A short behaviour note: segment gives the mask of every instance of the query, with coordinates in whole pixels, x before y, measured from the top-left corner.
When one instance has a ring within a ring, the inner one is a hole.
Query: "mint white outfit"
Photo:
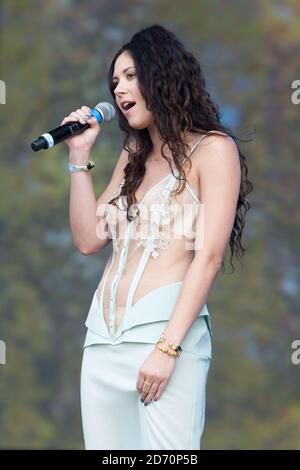
[[[152,187],[138,204],[130,222],[126,219],[126,202],[120,193],[125,179],[111,198],[118,195],[117,206],[107,204],[105,215],[110,236],[113,242],[113,249],[98,287],[94,293],[86,321],[87,331],[84,347],[81,375],[81,405],[83,429],[86,449],[110,449],[182,450],[199,449],[205,418],[205,397],[207,376],[212,356],[210,315],[205,304],[181,343],[182,352],[175,365],[172,375],[159,400],[146,406],[141,401],[136,386],[139,369],[153,350],[158,339],[165,329],[174,309],[183,283],[184,275],[193,258],[196,239],[195,224],[200,220],[201,204],[188,182],[184,191],[175,198],[171,193],[179,183],[176,177],[179,173],[176,169]],[[206,136],[201,136],[191,150],[190,156],[199,143]]]

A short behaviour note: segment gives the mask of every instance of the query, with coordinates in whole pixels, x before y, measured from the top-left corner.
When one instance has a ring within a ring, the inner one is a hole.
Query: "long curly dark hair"
[[[117,59],[124,51],[129,52],[134,62],[140,90],[147,107],[154,116],[154,121],[163,142],[161,148],[162,155],[168,162],[172,171],[170,160],[164,153],[164,148],[167,144],[172,153],[175,165],[179,172],[179,180],[183,182],[177,190],[176,194],[180,194],[184,190],[186,183],[186,176],[181,164],[183,159],[187,157],[188,145],[182,140],[181,133],[185,131],[206,134],[215,130],[229,135],[235,141],[239,153],[241,169],[241,184],[234,223],[229,242],[231,253],[230,262],[233,269],[232,259],[234,255],[238,259],[242,258],[246,250],[241,243],[242,234],[245,223],[245,215],[251,204],[246,200],[246,196],[252,191],[254,185],[247,179],[248,170],[245,160],[237,144],[238,139],[229,128],[221,124],[219,107],[212,101],[206,87],[206,82],[199,64],[194,55],[188,51],[174,34],[163,26],[155,24],[139,31],[115,54],[108,72],[108,84],[112,97],[116,103],[114,91],[115,87],[113,81],[114,67]],[[147,128],[138,130],[131,127],[118,106],[116,106],[120,129],[125,132],[123,147],[129,153],[128,162],[124,170],[124,183],[121,190],[120,195],[126,196],[127,206],[127,220],[132,220],[129,213],[131,206],[137,203],[135,193],[142,181],[146,170],[145,163],[153,145]],[[117,196],[108,202],[114,205]],[[130,143],[135,141],[135,148],[131,149]]]

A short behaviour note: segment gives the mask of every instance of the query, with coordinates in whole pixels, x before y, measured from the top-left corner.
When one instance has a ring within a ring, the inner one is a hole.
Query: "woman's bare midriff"
[[[185,255],[179,260],[171,261],[171,259],[169,264],[164,264],[163,268],[166,274],[161,273],[162,266],[158,266],[158,258],[157,260],[150,258],[138,284],[133,300],[133,305],[143,296],[160,285],[179,281],[183,279],[190,264],[194,256],[192,252],[185,251]],[[132,275],[123,274],[118,285],[118,293],[122,293],[122,285],[129,285],[132,279]],[[100,301],[100,293],[106,273],[111,261],[109,260],[97,287],[96,294],[98,301]],[[106,284],[105,289],[109,289],[111,284],[109,275]],[[122,295],[123,298],[127,298],[127,291],[126,295]],[[148,285],[150,288],[146,289]],[[152,270],[152,276],[150,273]],[[160,274],[158,277],[158,271]]]
[[[169,253],[162,252],[157,259],[149,258],[146,266],[135,291],[131,307],[133,307],[139,300],[152,291],[162,286],[173,283],[183,281],[186,273],[194,256],[194,252],[185,250],[183,255],[172,253],[172,257]],[[119,327],[126,309],[127,298],[134,273],[129,270],[129,274],[123,273],[118,284],[116,299],[116,329]],[[109,305],[109,294],[112,281],[114,277],[114,273],[110,272],[106,282],[103,300],[104,314],[104,319],[108,327]],[[109,260],[102,277],[97,288],[96,295],[99,302],[100,300],[100,295],[105,275],[110,265],[110,260]]]

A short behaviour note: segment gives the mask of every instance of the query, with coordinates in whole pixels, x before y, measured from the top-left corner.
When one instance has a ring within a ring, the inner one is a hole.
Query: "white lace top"
[[[130,340],[139,332],[139,338],[158,339],[158,323],[168,320],[173,309],[186,272],[194,256],[196,224],[201,214],[201,204],[188,182],[183,192],[176,196],[170,192],[179,187],[180,183],[176,178],[179,174],[176,168],[173,176],[171,172],[147,191],[141,201],[131,208],[132,221],[128,221],[126,215],[126,197],[120,194],[125,178],[121,183],[118,189],[110,198],[117,196],[116,205],[106,204],[105,213],[109,236],[112,240],[112,251],[99,285],[95,292],[86,323],[91,335],[97,334],[98,342],[113,342],[120,341],[126,337]],[[210,328],[208,309],[205,304],[198,317],[205,316]],[[149,302],[158,302],[158,297],[161,297],[160,308],[148,309]],[[205,136],[200,137],[190,151],[190,155]]]

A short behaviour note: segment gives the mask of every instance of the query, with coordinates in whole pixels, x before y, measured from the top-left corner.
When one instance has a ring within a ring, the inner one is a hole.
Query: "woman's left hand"
[[[152,400],[157,401],[160,397],[170,378],[174,368],[177,359],[155,348],[142,365],[139,371],[137,382],[137,389],[140,394],[141,392],[141,400],[144,401],[144,405],[149,404]]]

